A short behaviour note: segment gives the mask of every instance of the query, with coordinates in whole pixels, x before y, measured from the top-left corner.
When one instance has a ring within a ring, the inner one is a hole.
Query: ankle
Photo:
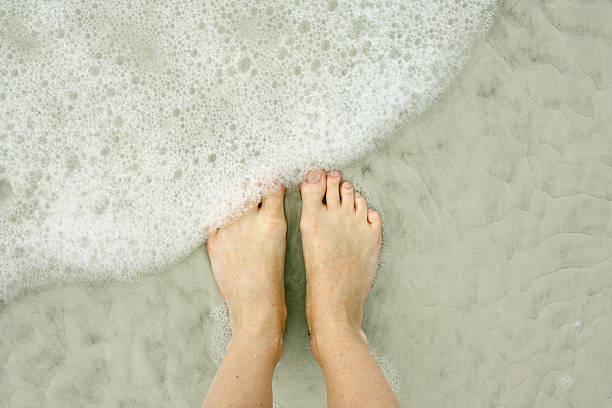
[[[245,332],[242,332],[236,335],[233,334],[227,350],[240,350],[249,356],[249,358],[258,359],[263,362],[267,361],[275,365],[281,359],[284,349],[284,344],[283,335],[269,334],[259,337],[253,335]]]
[[[249,336],[259,338],[266,337],[271,338],[282,337],[285,329],[287,312],[286,306],[283,302],[280,306],[268,304],[260,305],[242,305],[241,309],[233,310],[230,306],[229,315],[233,335]]]
[[[307,301],[306,306],[306,315],[309,327],[310,334],[313,335],[323,334],[327,336],[337,336],[342,337],[348,334],[357,333],[361,332],[361,326],[363,318],[363,313],[362,309],[358,311],[356,310],[350,311],[350,309],[339,304],[329,304],[323,305],[319,302],[315,305]]]
[[[368,341],[366,336],[361,327],[344,322],[325,322],[324,324],[320,324],[315,328],[311,332],[310,344],[313,355],[320,366],[331,356],[335,354],[338,349],[342,349],[350,344],[368,347]]]
[[[283,339],[286,319],[286,307],[283,306],[280,311],[277,310],[271,313],[262,313],[262,309],[258,309],[258,313],[252,313],[247,316],[241,316],[242,318],[237,321],[232,321],[231,316],[232,335],[231,344],[239,345],[241,348],[245,346],[263,356],[270,357],[278,361],[282,354],[284,347]]]

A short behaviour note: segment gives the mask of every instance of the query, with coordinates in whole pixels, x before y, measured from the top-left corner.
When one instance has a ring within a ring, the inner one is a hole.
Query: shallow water
[[[385,223],[385,256],[373,294],[367,302],[365,328],[374,350],[393,365],[403,406],[432,407],[607,407],[611,406],[612,344],[612,83],[612,5],[608,2],[558,0],[541,1],[505,1],[492,31],[476,47],[464,72],[431,110],[403,128],[373,154],[341,170],[383,210]],[[221,303],[204,252],[200,249],[166,272],[142,278],[136,283],[105,282],[59,284],[43,289],[25,291],[0,309],[0,407],[132,406],[199,406],[216,370],[217,323],[213,317]],[[323,379],[308,351],[303,308],[304,279],[298,231],[299,195],[291,191],[286,200],[289,225],[286,282],[289,313],[285,353],[276,373],[275,398],[281,407],[324,406]]]

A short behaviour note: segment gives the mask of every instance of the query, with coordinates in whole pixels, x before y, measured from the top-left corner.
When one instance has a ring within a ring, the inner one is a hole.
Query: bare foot
[[[220,290],[228,306],[232,330],[232,339],[238,336],[264,337],[277,343],[282,354],[282,336],[285,327],[286,311],[283,277],[287,227],[283,210],[284,188],[280,188],[263,198],[260,208],[255,206],[249,210],[236,222],[208,235],[207,248],[213,272]]]
[[[375,276],[382,239],[380,214],[376,211],[368,208],[365,198],[360,194],[355,192],[351,183],[344,181],[341,185],[342,175],[335,170],[326,174],[322,169],[310,170],[300,188],[303,202],[303,208],[300,222],[306,271],[307,286],[306,295],[306,314],[311,333],[311,344],[317,360],[317,340],[322,332],[334,332],[334,335],[351,335],[358,331],[365,341],[361,328],[364,303]]]

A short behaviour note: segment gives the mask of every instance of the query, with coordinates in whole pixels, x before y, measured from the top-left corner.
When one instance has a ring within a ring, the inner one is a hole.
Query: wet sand
[[[489,35],[478,43],[464,72],[429,112],[402,127],[374,153],[342,170],[383,211],[385,255],[374,290],[366,308],[365,329],[375,352],[387,361],[404,407],[609,407],[612,403],[612,221],[612,3],[601,1],[507,1]],[[66,283],[23,292],[0,309],[0,407],[112,407],[199,406],[215,373],[220,330],[214,315],[222,303],[202,248],[172,269],[134,282]],[[285,352],[275,375],[275,397],[280,407],[325,406],[323,377],[309,353],[303,307],[305,283],[298,225],[300,201],[297,191],[288,193],[286,211],[289,224],[286,269],[288,316]]]

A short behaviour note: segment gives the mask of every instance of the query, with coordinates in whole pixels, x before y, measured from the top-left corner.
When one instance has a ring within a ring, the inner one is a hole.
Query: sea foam
[[[403,120],[428,108],[460,69],[474,39],[489,27],[495,12],[496,0],[302,1],[0,0],[0,299],[12,295],[17,289],[56,280],[113,278],[129,279],[171,264],[205,241],[205,228],[226,223],[274,183],[295,184],[309,166],[331,167],[358,157]]]

